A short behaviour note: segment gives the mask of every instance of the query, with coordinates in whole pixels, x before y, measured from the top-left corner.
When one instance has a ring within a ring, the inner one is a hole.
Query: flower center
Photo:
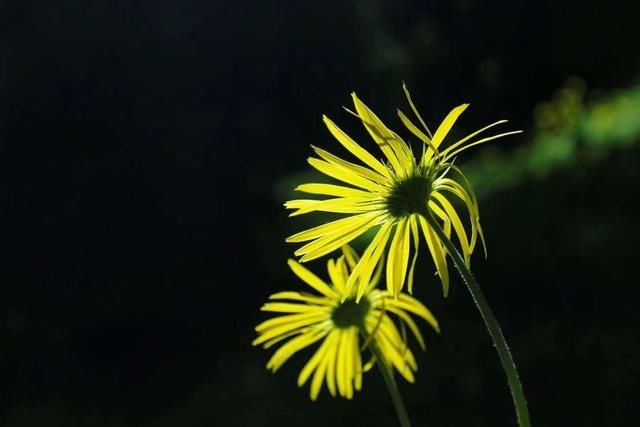
[[[348,299],[336,307],[332,313],[332,320],[336,327],[341,328],[347,328],[351,326],[361,326],[364,322],[365,317],[368,313],[371,307],[370,302],[365,298],[361,299],[360,303],[357,303],[355,299]]]
[[[432,186],[432,181],[427,176],[421,175],[415,175],[397,183],[386,200],[387,208],[388,212],[393,216],[399,218],[413,214],[423,212],[430,197]]]

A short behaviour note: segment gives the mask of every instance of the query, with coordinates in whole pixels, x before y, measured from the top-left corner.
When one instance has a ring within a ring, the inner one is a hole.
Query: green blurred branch
[[[530,143],[507,153],[494,146],[484,149],[476,159],[466,163],[464,167],[465,173],[474,186],[479,197],[486,195],[504,188],[511,187],[528,178],[542,178],[557,169],[571,166],[580,161],[591,161],[596,160],[609,150],[618,147],[629,146],[640,139],[640,85],[616,91],[609,95],[600,97],[597,101],[585,102],[585,87],[582,81],[574,78],[568,80],[567,84],[559,90],[551,101],[537,106],[534,112],[535,126],[529,133],[532,139]]]

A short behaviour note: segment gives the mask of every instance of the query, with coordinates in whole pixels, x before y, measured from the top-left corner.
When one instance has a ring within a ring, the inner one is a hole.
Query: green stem
[[[377,345],[374,338],[369,336],[366,332],[366,329],[360,328],[365,336],[365,342],[368,342],[368,346],[376,360],[376,364],[378,367],[389,392],[397,414],[401,427],[410,427],[410,422],[406,410],[391,369]]]
[[[498,352],[501,363],[506,375],[511,392],[519,424],[522,427],[530,427],[531,423],[526,400],[514,361],[503,334],[499,325],[491,309],[488,304],[480,287],[458,251],[451,241],[446,235],[438,222],[428,209],[423,215],[444,245],[447,251],[461,275],[470,292],[475,303],[480,312],[491,337]]]

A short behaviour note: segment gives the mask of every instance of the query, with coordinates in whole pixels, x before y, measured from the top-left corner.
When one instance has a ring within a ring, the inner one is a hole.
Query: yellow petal
[[[390,237],[391,226],[389,227],[381,237],[380,241],[376,245],[374,251],[372,251],[370,258],[367,263],[362,262],[364,267],[358,278],[359,282],[358,290],[356,298],[358,302],[367,290],[372,281],[372,275],[378,265],[379,261],[383,260],[387,242]],[[380,272],[382,267],[380,265]]]
[[[470,139],[483,132],[497,125],[502,124],[507,122],[507,120],[500,120],[474,132],[465,137],[448,147],[439,154],[444,157],[449,153]]]
[[[430,324],[438,333],[440,330],[438,322],[431,312],[418,300],[406,294],[400,294],[399,299],[391,299],[387,300],[387,304],[391,307],[396,307],[400,309],[408,311],[422,318]]]
[[[273,312],[294,313],[311,312],[321,310],[326,310],[326,308],[319,308],[318,306],[314,306],[305,304],[294,303],[270,302],[271,303],[266,303],[261,307],[261,311]]]
[[[288,264],[292,271],[302,280],[310,286],[319,292],[328,297],[333,299],[337,298],[336,292],[332,289],[322,280],[306,268],[294,260],[289,258]]]
[[[385,334],[389,342],[401,354],[406,347],[406,344],[395,325],[388,315],[382,315],[382,321],[380,322],[379,331]]]
[[[445,253],[441,245],[440,241],[431,229],[423,217],[419,217],[422,230],[430,252],[434,260],[443,288],[443,292],[445,297],[448,295],[449,281],[448,271],[445,258]]]
[[[344,356],[344,373],[346,381],[346,396],[348,399],[352,399],[354,394],[354,356],[353,352],[354,348],[354,342],[357,338],[357,330],[354,326],[346,330],[346,338],[344,342],[344,346],[342,347]]]
[[[381,363],[386,363],[391,365],[409,382],[413,383],[415,380],[412,371],[405,361],[404,357],[398,353],[398,352],[389,341],[383,333],[377,333],[375,336],[376,343],[378,347],[386,360]]]
[[[479,222],[477,205],[474,203],[474,199],[457,183],[451,180],[447,180],[452,182],[443,184],[438,184],[434,190],[434,193],[439,192],[446,191],[456,196],[466,205],[468,213],[470,217],[471,227],[471,237],[469,243],[469,248],[470,252],[473,252],[477,239]],[[456,184],[455,186],[451,184],[452,183]]]
[[[316,312],[309,312],[293,314],[283,315],[272,318],[264,321],[254,328],[259,333],[271,328],[287,323],[294,322],[305,319],[314,319],[321,318],[326,315],[320,310]]]
[[[371,193],[366,191],[356,189],[339,185],[319,183],[309,183],[307,184],[302,184],[295,188],[295,190],[311,194],[316,194],[341,197],[358,197],[362,198],[371,197]]]
[[[301,301],[306,302],[311,304],[322,305],[332,305],[333,301],[324,297],[321,297],[310,294],[300,292],[284,291],[285,292],[280,292],[270,295],[268,299],[272,300],[285,299]]]
[[[325,377],[325,373],[327,368],[327,360],[322,358],[315,371],[312,381],[310,391],[310,396],[312,401],[315,401],[317,398],[321,389],[322,384]]]
[[[294,330],[276,336],[266,341],[262,345],[262,349],[268,349],[277,344],[294,336],[307,332],[308,328],[298,328]]]
[[[408,282],[408,289],[409,293],[412,293],[413,289],[414,275],[415,267],[419,251],[419,243],[420,241],[418,229],[416,215],[412,215],[410,218],[410,225],[413,238],[414,246],[414,253],[409,271],[407,282]]]
[[[441,143],[448,133],[457,119],[466,109],[470,104],[463,104],[457,107],[456,107],[447,115],[438,128],[435,133],[432,139],[432,143],[434,147],[438,148]]]
[[[469,191],[468,191],[461,185],[457,182],[453,180],[446,178],[442,179],[443,182],[454,187],[458,188],[460,192],[470,199],[473,207],[473,211],[469,213],[475,216],[475,222],[479,221],[479,215],[477,199],[473,190],[473,187],[469,181],[460,168],[455,165],[451,163],[447,163],[447,167],[455,171],[463,180],[465,184]],[[440,185],[438,178],[434,184],[434,188]]]
[[[376,358],[375,357],[371,357],[365,364],[363,367],[363,372],[367,372],[372,369],[372,368],[376,362]]]
[[[348,184],[374,192],[384,192],[384,187],[379,184],[364,178],[353,170],[327,162],[323,160],[314,158],[308,158],[308,163],[313,167],[324,174],[344,182]]]
[[[385,262],[385,254],[383,250],[382,255],[369,282],[369,284],[365,292],[366,295],[371,292],[375,288],[376,288],[382,276],[382,272],[384,268]]]
[[[418,342],[423,351],[427,348],[423,337],[416,323],[406,312],[401,309],[390,304],[385,307],[387,311],[396,315],[408,326],[411,331]]]
[[[390,247],[386,273],[387,287],[393,295],[398,295],[403,287],[406,274],[409,252],[409,242],[410,238],[409,229],[409,219],[403,219],[397,224],[395,234]]]
[[[434,213],[436,217],[440,218],[443,222],[442,228],[446,236],[450,240],[451,238],[451,220],[447,215],[444,210],[441,209],[439,205],[436,204],[433,200],[429,200],[428,204],[430,211]]]
[[[363,370],[361,357],[359,345],[359,339],[358,332],[356,332],[355,337],[352,343],[353,346],[352,351],[354,356],[353,360],[354,378],[354,387],[356,391],[361,390],[362,386],[362,378]]]
[[[366,212],[365,214],[353,215],[320,225],[304,231],[295,234],[287,238],[285,242],[293,243],[302,242],[316,239],[328,235],[336,233],[340,233],[346,230],[351,230],[360,226],[372,220],[377,216]]]
[[[332,284],[341,296],[344,292],[344,288],[346,281],[345,277],[337,260],[329,259],[327,263],[327,271]]]
[[[291,217],[300,215],[316,211],[325,212],[339,213],[356,214],[375,211],[379,211],[381,204],[370,198],[334,198],[323,200],[314,200],[302,199],[289,201],[285,203],[285,207],[289,209],[299,209],[290,214]]]
[[[360,258],[356,251],[349,245],[344,245],[341,247],[346,260],[348,264],[350,270],[353,270],[355,267]]]
[[[329,348],[331,343],[330,341],[332,333],[330,333],[306,364],[305,364],[298,377],[297,383],[298,387],[303,386],[308,379],[312,373],[323,359]]]
[[[333,330],[330,335],[331,343],[327,349],[326,360],[327,369],[326,372],[326,378],[327,386],[329,391],[332,396],[336,396],[336,360],[338,347],[337,342],[339,335],[339,330]]]
[[[377,337],[380,343],[384,341],[385,355],[393,364],[401,375],[410,382],[414,382],[413,372],[417,369],[416,359],[410,349],[401,341],[398,342],[399,346],[396,346],[392,340],[388,329],[381,327],[380,331]]]
[[[326,316],[317,316],[315,317],[309,317],[304,319],[300,319],[296,321],[292,321],[267,329],[257,338],[252,343],[253,346],[259,345],[281,335],[289,334],[291,332],[305,332],[298,329],[315,324],[324,320]]]
[[[381,256],[389,236],[390,230],[392,225],[389,221],[385,221],[378,232],[363,254],[361,258],[353,270],[346,284],[346,293],[351,291],[356,282],[358,282],[358,295],[357,300],[359,301],[365,291],[366,291],[372,272]],[[381,245],[381,249],[377,248]]]
[[[335,250],[348,243],[371,228],[377,225],[378,221],[378,217],[369,217],[367,220],[356,226],[349,229],[344,229],[332,234],[323,236],[312,242],[308,243],[294,252],[295,256],[302,256],[301,262],[309,261],[318,258]]]
[[[325,374],[329,365],[329,360],[325,357],[320,360],[312,381],[311,379],[311,400],[315,401],[320,393],[320,389],[322,388],[322,383],[325,378]],[[329,342],[327,342],[327,346],[334,347],[336,346],[337,338],[336,332],[340,332],[334,329],[333,331],[334,338]]]
[[[403,90],[412,110],[426,131],[428,135],[432,135],[426,124],[419,113],[413,102],[407,87],[405,83],[403,83]]]
[[[328,117],[323,115],[323,121],[333,136],[348,150],[355,156],[381,175],[387,178],[392,178],[387,167],[386,167],[366,150],[354,141],[333,122]]]
[[[486,243],[480,222],[478,203],[472,187],[462,172],[458,170],[458,173],[461,175],[470,191],[468,193],[462,186],[458,184],[456,189],[452,191],[452,187],[454,187],[455,181],[452,183],[447,183],[443,188],[447,189],[462,199],[467,204],[468,212],[470,216],[472,231],[470,245],[472,252],[476,244],[477,236],[479,236],[483,247],[485,258],[488,256]]]
[[[479,145],[486,142],[510,135],[522,133],[519,129],[518,131],[513,131],[500,134],[485,138],[479,140],[461,147],[448,153],[447,155],[443,157],[443,161],[447,161],[455,156],[461,152],[471,147]]]
[[[471,252],[465,229],[456,211],[447,199],[439,193],[434,191],[432,193],[432,197],[437,200],[444,209],[449,218],[450,219],[457,236],[460,243],[462,252],[467,266],[469,266]]]
[[[388,185],[392,182],[387,177],[376,172],[370,169],[344,160],[318,147],[312,145],[312,149],[323,159],[329,163],[351,171],[364,178],[384,186]]]
[[[339,394],[344,397],[346,396],[347,384],[347,380],[345,374],[345,344],[347,340],[347,331],[341,328],[339,342],[337,345],[337,367],[336,365],[337,371],[336,370],[337,378],[337,389]]]
[[[406,170],[412,166],[411,162],[412,156],[408,147],[401,138],[388,129],[376,115],[359,99],[355,93],[351,93],[357,113],[368,132],[381,149],[389,161],[396,175],[404,177]]]
[[[431,139],[426,135],[411,122],[401,110],[397,110],[397,113],[405,127],[421,140],[428,146],[430,150],[428,154],[426,154],[430,156],[433,151],[435,151],[435,147],[431,144]]]
[[[267,368],[275,372],[294,354],[304,348],[314,343],[323,338],[326,334],[326,330],[314,330],[301,335],[291,340],[278,349],[267,363]]]

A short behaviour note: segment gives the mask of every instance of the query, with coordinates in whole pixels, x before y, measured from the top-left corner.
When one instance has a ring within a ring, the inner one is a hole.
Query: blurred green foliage
[[[640,85],[606,94],[594,92],[589,101],[585,83],[579,78],[570,78],[563,87],[556,92],[550,101],[538,105],[534,111],[534,128],[528,133],[532,141],[513,150],[504,150],[504,145],[496,144],[481,150],[477,158],[466,163],[463,169],[480,197],[504,188],[513,186],[528,178],[543,178],[557,169],[573,166],[580,162],[588,162],[603,158],[603,154],[612,149],[631,145],[640,139]]]

